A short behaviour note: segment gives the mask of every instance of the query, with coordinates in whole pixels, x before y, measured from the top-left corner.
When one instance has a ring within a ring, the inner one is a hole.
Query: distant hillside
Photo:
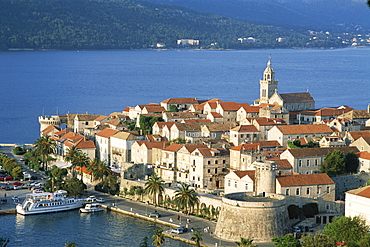
[[[212,14],[202,14],[189,9],[173,6],[160,5],[146,2],[140,3],[128,0],[4,0],[0,0],[0,49],[4,50],[18,48],[49,49],[139,49],[153,47],[158,43],[164,43],[167,48],[176,48],[178,39],[190,38],[200,40],[199,47],[210,48],[235,49],[268,48],[313,47],[339,47],[343,45],[335,38],[326,38],[318,42],[310,41],[307,35],[276,27],[255,25]],[[248,42],[242,43],[237,40],[241,38],[253,37],[255,42]],[[280,37],[285,38],[283,43],[275,40]]]
[[[367,0],[201,0],[145,0],[154,3],[171,4],[190,8],[200,12],[209,13],[213,13],[257,24],[263,24],[280,26],[285,27],[290,27],[299,26],[309,28],[334,29],[347,29],[354,30],[360,28],[370,29],[370,10],[367,5]]]

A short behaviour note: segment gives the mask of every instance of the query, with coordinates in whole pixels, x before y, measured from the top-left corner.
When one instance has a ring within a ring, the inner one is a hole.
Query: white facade
[[[370,226],[370,186],[366,186],[368,187],[365,187],[349,191],[344,194],[346,195],[345,202],[345,216],[351,217],[358,216],[362,217],[366,220],[366,224]]]

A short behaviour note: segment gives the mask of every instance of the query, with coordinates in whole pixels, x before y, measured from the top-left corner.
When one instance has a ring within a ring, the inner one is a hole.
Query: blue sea
[[[24,51],[0,52],[0,79],[1,85],[0,104],[1,108],[0,121],[0,143],[32,143],[38,138],[40,129],[37,119],[38,115],[47,115],[73,113],[108,114],[121,111],[127,106],[134,106],[153,102],[157,103],[172,97],[195,97],[201,99],[218,98],[225,101],[234,101],[251,103],[259,97],[259,82],[270,56],[276,79],[279,81],[279,92],[284,93],[309,91],[316,101],[316,107],[348,105],[357,109],[365,109],[370,102],[370,80],[368,74],[370,70],[370,48],[349,48],[347,49],[319,50],[263,50],[229,51],[189,50],[165,50],[111,51]]]

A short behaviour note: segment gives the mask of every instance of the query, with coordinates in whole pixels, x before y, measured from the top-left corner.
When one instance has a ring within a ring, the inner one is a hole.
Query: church
[[[275,78],[275,72],[271,66],[271,62],[269,58],[266,69],[264,71],[262,80],[260,80],[260,98],[254,101],[254,105],[258,106],[267,105],[276,106],[280,106],[289,112],[294,111],[311,110],[315,109],[315,102],[313,98],[309,92],[294,93],[290,93],[282,94],[278,93],[278,82]]]

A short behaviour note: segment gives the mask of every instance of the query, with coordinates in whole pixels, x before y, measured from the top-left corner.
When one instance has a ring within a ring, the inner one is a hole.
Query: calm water
[[[118,213],[106,211],[92,214],[80,214],[77,209],[72,211],[29,216],[25,217],[20,215],[0,216],[0,227],[1,225],[0,237],[11,239],[8,247],[63,247],[66,242],[76,242],[78,247],[105,246],[115,247],[121,246],[138,247],[144,237],[148,237],[149,246],[151,247],[153,231],[157,229],[168,230],[165,226],[142,220],[126,216]],[[166,238],[164,246],[170,247],[188,247],[189,245],[182,242]]]
[[[200,99],[218,98],[222,100],[252,103],[259,95],[259,83],[269,55],[272,54],[272,65],[275,71],[281,93],[310,91],[316,102],[316,107],[347,105],[359,109],[365,109],[370,100],[370,80],[368,74],[370,70],[370,48],[362,49],[316,50],[267,50],[245,51],[91,51],[0,52],[0,78],[1,86],[0,143],[32,143],[38,137],[39,131],[37,116],[43,114],[85,113],[106,114],[117,111],[122,111],[125,107],[161,101],[171,97],[196,97]]]

